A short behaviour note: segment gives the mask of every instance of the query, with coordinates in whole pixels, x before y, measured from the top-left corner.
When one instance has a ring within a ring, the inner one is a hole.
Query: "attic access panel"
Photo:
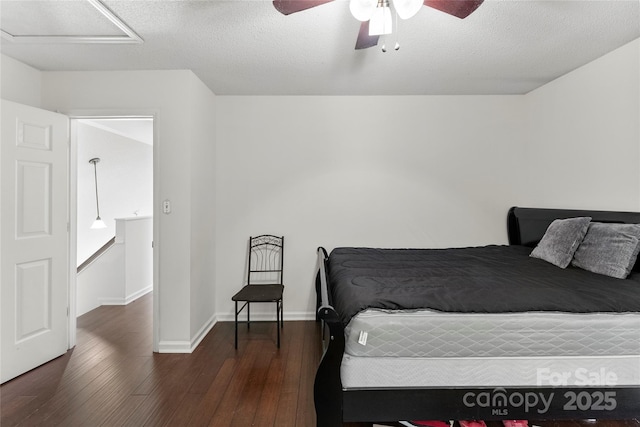
[[[25,1],[3,2],[0,23],[2,37],[14,43],[143,43],[143,39],[99,0],[83,0],[81,1]]]

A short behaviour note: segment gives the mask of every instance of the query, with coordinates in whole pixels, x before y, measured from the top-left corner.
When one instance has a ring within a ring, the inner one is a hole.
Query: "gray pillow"
[[[589,227],[587,234],[575,254],[571,265],[596,273],[622,279],[627,277],[635,264],[640,248],[640,224],[616,224],[592,223]]]
[[[570,263],[575,253],[586,234],[592,217],[576,217],[578,218],[561,219],[555,220],[550,224],[541,240],[531,253],[531,257],[542,259],[559,267],[566,268]]]

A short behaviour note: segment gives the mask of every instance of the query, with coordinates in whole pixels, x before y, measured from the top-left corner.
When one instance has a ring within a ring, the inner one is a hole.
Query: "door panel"
[[[16,285],[14,290],[16,297],[16,343],[21,343],[41,333],[45,333],[51,329],[51,308],[52,304],[51,293],[51,259],[37,261],[18,264],[16,270]]]
[[[16,186],[17,190],[16,223],[16,235],[17,239],[21,239],[33,237],[42,237],[50,235],[51,211],[50,213],[51,187],[51,165],[47,163],[32,163],[17,161],[17,178]]]
[[[0,261],[2,323],[0,379],[3,383],[66,352],[68,345],[68,237],[68,118],[62,115],[3,100],[2,105],[0,173],[1,204],[0,213]]]

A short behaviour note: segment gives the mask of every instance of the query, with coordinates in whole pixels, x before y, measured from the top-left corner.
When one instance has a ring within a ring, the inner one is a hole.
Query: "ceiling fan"
[[[391,33],[392,26],[390,5],[389,0],[350,0],[350,10],[354,17],[362,22],[354,49],[364,49],[378,45],[379,35]],[[466,18],[482,4],[484,0],[390,0],[393,6],[398,16],[403,19],[407,19],[415,15],[422,5],[436,9],[461,19]],[[315,7],[334,0],[273,0],[274,7],[283,14],[287,15]]]

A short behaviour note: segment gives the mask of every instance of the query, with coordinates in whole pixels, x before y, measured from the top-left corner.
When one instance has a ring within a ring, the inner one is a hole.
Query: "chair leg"
[[[250,303],[248,302],[246,303],[247,307],[247,328],[250,329]]]
[[[277,348],[280,348],[280,325],[281,315],[279,307],[280,306],[279,301],[276,301],[276,307],[277,321],[276,325],[277,333]]]
[[[235,301],[235,347],[236,351],[238,347],[238,303],[239,302]]]

